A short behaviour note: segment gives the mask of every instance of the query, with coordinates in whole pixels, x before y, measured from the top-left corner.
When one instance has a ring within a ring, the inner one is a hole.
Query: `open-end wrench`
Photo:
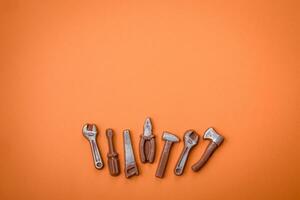
[[[96,169],[100,169],[104,167],[103,162],[101,156],[96,140],[97,133],[97,129],[95,124],[85,124],[83,127],[82,131],[85,138],[87,138],[90,144],[92,152],[94,163]]]
[[[123,131],[124,150],[125,160],[125,170],[124,168],[126,178],[129,178],[134,175],[138,175],[139,174],[135,159],[133,151],[133,149],[130,136],[130,131],[127,129]]]
[[[193,130],[189,130],[185,132],[184,137],[184,147],[177,163],[175,168],[174,173],[179,176],[183,174],[184,169],[191,149],[196,145],[197,145],[199,139],[199,135]]]

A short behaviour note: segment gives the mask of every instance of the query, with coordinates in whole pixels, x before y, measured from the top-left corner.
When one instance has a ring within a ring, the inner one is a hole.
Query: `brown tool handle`
[[[116,176],[120,173],[119,166],[119,161],[117,152],[114,149],[113,140],[113,136],[114,134],[112,129],[107,129],[106,131],[106,135],[108,140],[109,152],[107,155],[108,161],[108,165],[110,173],[112,176]]]
[[[155,143],[155,137],[154,135],[148,136],[141,135],[140,145],[139,146],[140,158],[142,163],[147,163],[145,162],[153,163],[155,154],[155,148],[156,150]]]
[[[168,141],[166,141],[164,145],[163,151],[161,155],[157,170],[156,169],[156,174],[155,176],[159,178],[162,178],[164,175],[165,170],[168,160],[170,151],[172,144],[172,142]]]
[[[140,158],[142,163],[146,163],[145,147],[145,141],[146,141],[143,135],[141,135],[141,137],[139,147]]]
[[[156,149],[155,138],[153,135],[152,138],[147,143],[149,147],[148,146],[149,151],[147,152],[146,150],[147,159],[149,163],[153,163],[154,161]]]
[[[208,160],[216,149],[218,148],[218,145],[216,143],[212,142],[208,145],[208,146],[198,162],[197,162],[192,166],[192,170],[196,172],[200,170]]]
[[[116,153],[112,154],[108,153],[107,155],[108,159],[108,165],[110,173],[112,176],[116,176],[119,175],[120,172],[119,167],[119,163],[118,154]]]
[[[126,178],[129,178],[134,175],[138,175],[139,174],[138,171],[137,167],[135,163],[131,163],[133,164],[126,165],[125,168],[125,174]]]

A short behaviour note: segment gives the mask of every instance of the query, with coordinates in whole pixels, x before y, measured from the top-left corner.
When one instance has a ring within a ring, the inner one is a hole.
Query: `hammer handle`
[[[192,170],[195,172],[199,171],[204,165],[206,163],[213,153],[218,147],[217,143],[211,142],[208,146],[198,162],[197,162],[192,166]]]
[[[168,141],[166,141],[164,145],[163,151],[161,155],[157,170],[156,169],[156,174],[155,176],[159,178],[162,178],[164,175],[165,170],[168,160],[170,151],[172,144],[172,142]]]

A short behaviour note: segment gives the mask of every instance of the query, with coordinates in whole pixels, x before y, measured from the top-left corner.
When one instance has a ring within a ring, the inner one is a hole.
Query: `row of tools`
[[[149,117],[145,120],[143,133],[140,137],[139,150],[140,159],[142,163],[153,163],[155,158],[156,146],[155,139],[155,135],[153,135],[151,119]],[[208,139],[210,142],[200,159],[192,166],[192,170],[196,172],[200,170],[223,141],[224,137],[217,133],[213,128],[209,128],[203,135],[203,139]],[[194,130],[187,130],[184,135],[184,147],[181,153],[174,170],[175,175],[179,176],[183,174],[184,170],[189,154],[193,147],[197,145],[200,137]],[[130,131],[127,129],[123,131],[125,167],[125,176],[128,178],[139,174],[138,168],[136,163],[130,136]],[[172,144],[181,141],[175,134],[166,131],[162,133],[162,138],[165,142],[155,176],[161,178],[163,178],[165,170],[167,165]],[[88,140],[91,146],[94,163],[96,169],[102,169],[104,165],[96,140],[97,132],[97,128],[95,124],[85,124],[83,128],[83,134]],[[114,133],[112,129],[107,129],[106,134],[108,141],[109,151],[107,155],[109,171],[112,176],[116,176],[120,174],[120,168],[118,154],[114,148],[113,137]]]

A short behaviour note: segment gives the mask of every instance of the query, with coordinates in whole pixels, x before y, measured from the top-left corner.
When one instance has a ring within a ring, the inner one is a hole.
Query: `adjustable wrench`
[[[184,137],[184,147],[177,163],[174,171],[175,175],[179,175],[178,176],[182,175],[186,164],[187,159],[191,149],[196,145],[197,145],[199,139],[199,135],[193,130],[189,130],[185,132]]]
[[[96,140],[97,133],[97,129],[95,124],[85,124],[83,127],[82,131],[85,138],[87,138],[90,144],[92,152],[94,163],[96,169],[100,169],[104,167],[103,163],[98,146]]]

